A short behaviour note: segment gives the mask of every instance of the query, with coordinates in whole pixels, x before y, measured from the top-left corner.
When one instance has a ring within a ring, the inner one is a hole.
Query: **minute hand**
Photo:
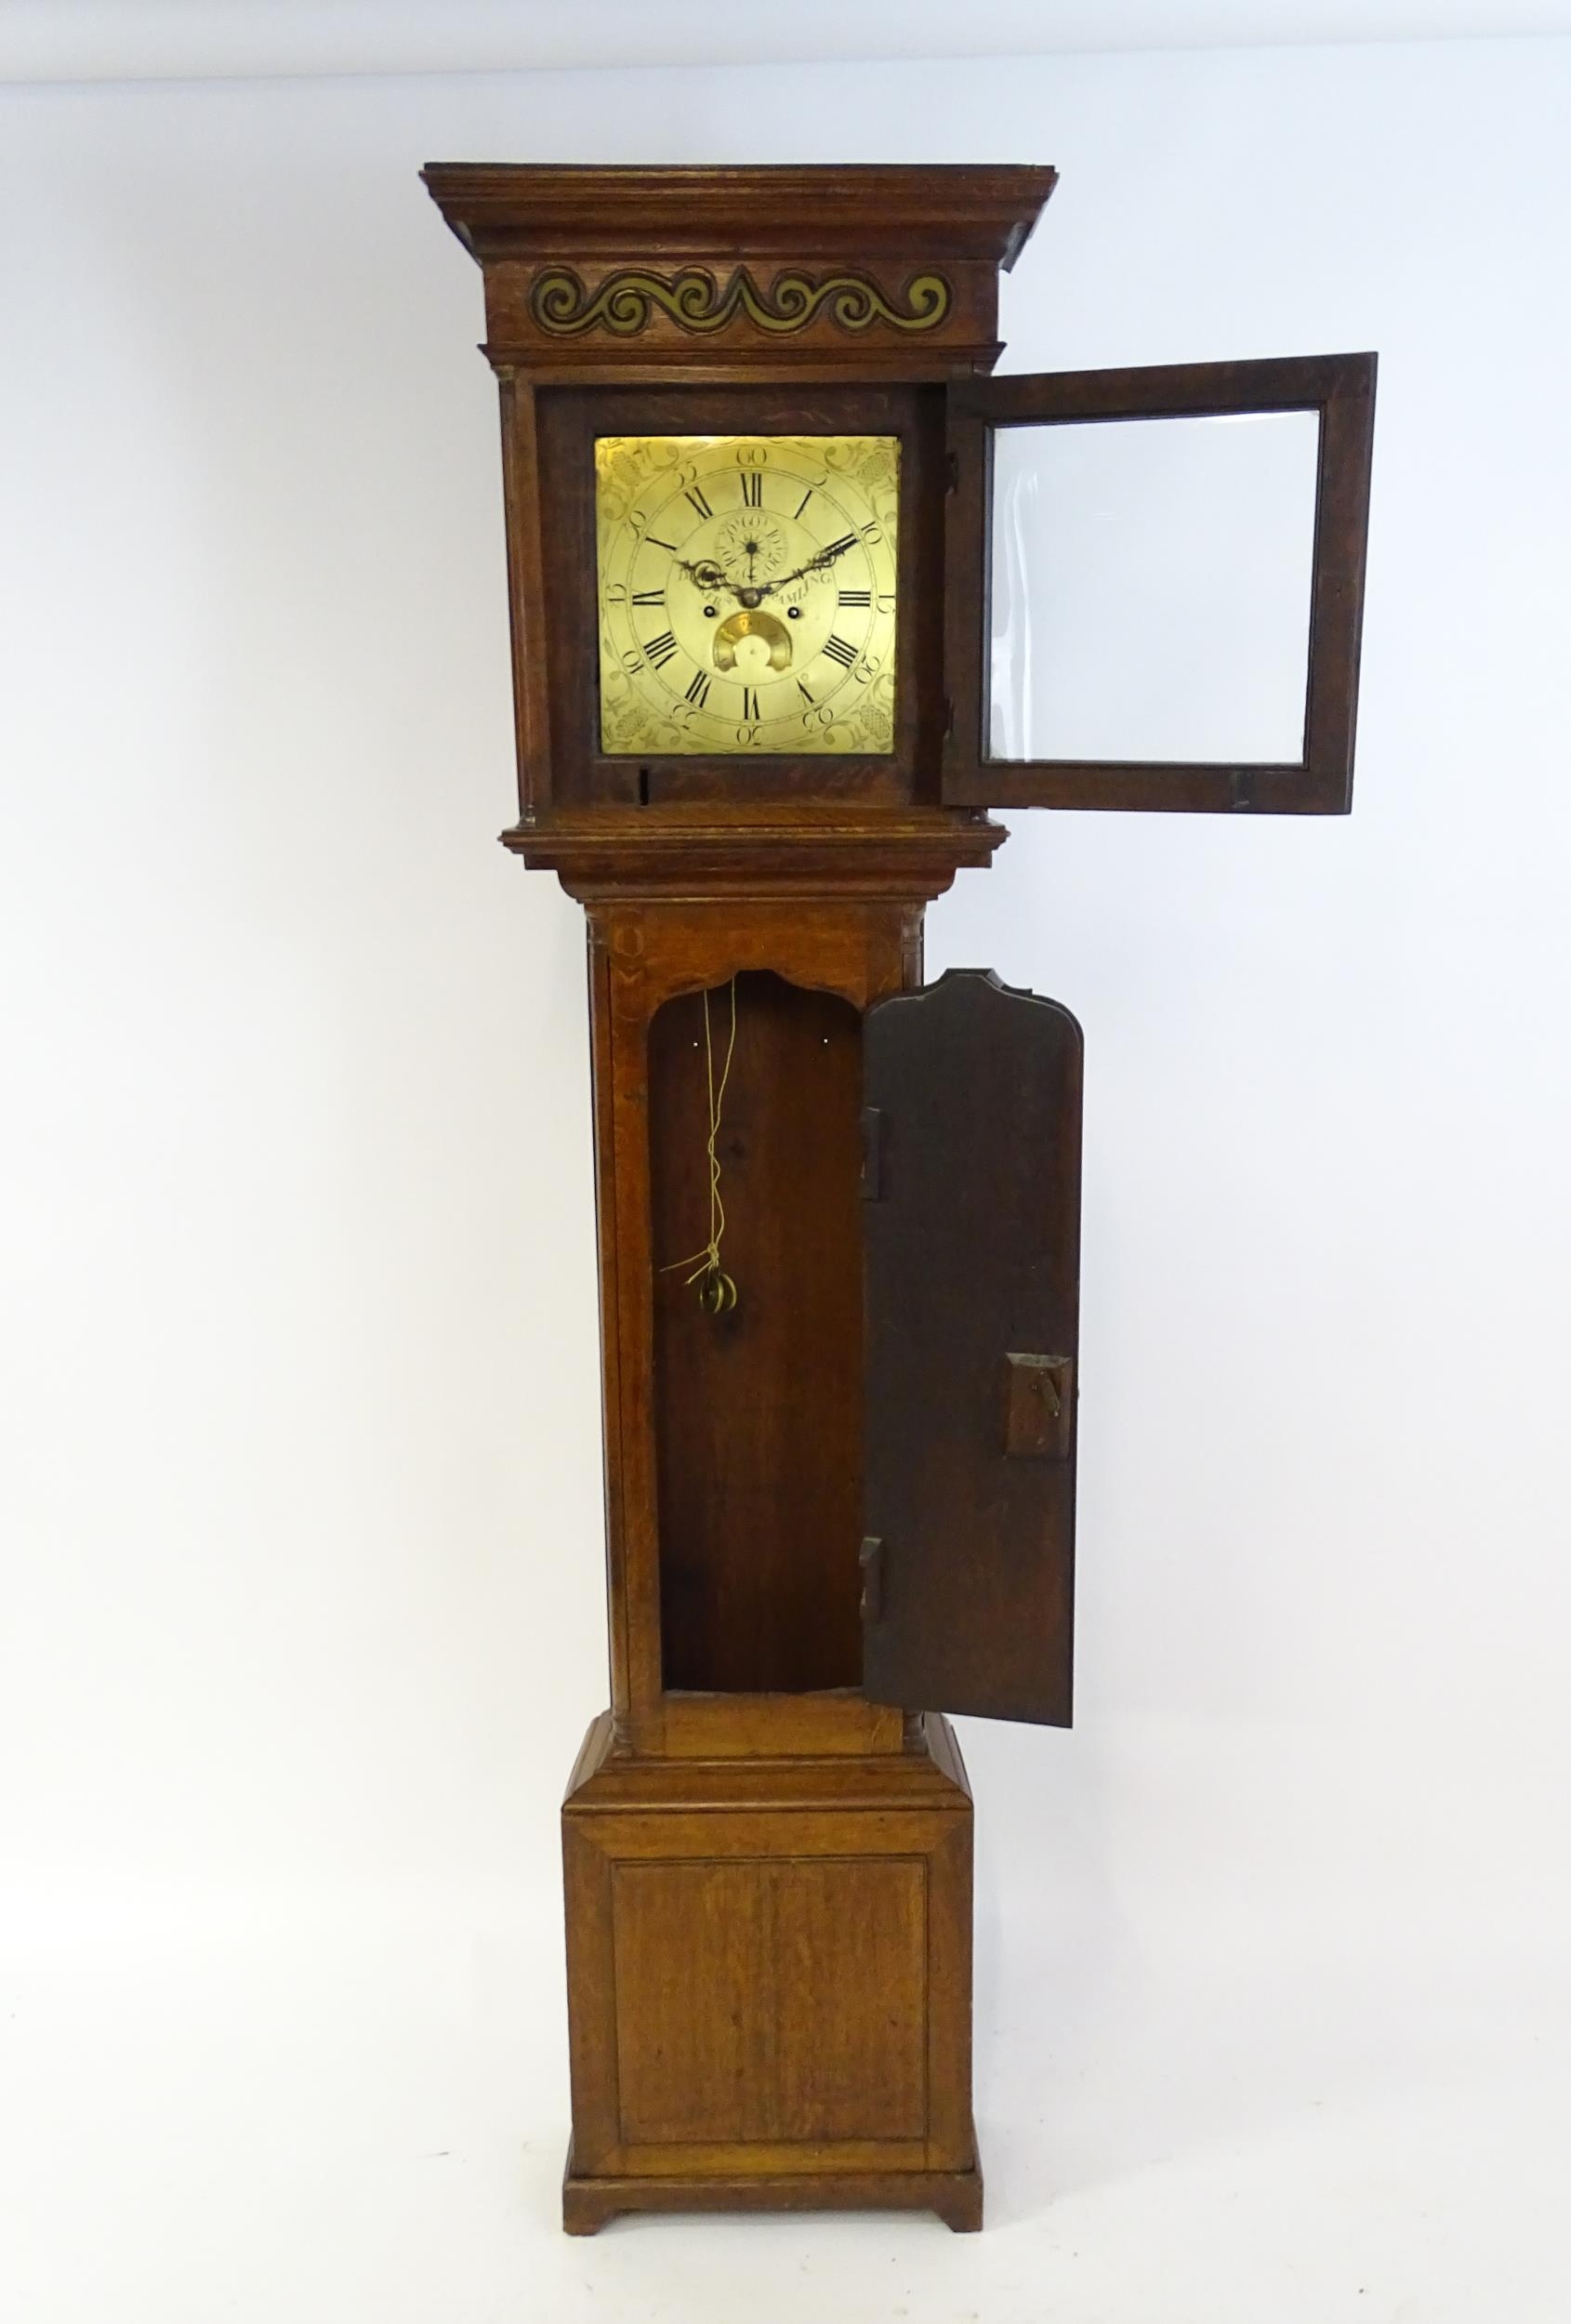
[[[848,535],[842,540],[824,549],[801,566],[793,571],[758,585],[760,595],[776,592],[794,581],[830,565],[856,543],[856,535]]]

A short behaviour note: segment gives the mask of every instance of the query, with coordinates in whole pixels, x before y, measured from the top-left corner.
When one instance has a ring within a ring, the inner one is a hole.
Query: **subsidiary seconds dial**
[[[601,437],[595,444],[601,751],[622,755],[890,753],[893,746],[900,440],[892,437]]]

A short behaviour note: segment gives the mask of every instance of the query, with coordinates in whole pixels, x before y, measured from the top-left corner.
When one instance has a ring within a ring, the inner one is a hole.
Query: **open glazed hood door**
[[[1368,507],[1376,360],[1361,354],[961,380],[946,390],[952,487],[946,522],[945,689],[951,712],[941,795],[948,805],[1337,813],[1350,807]]]

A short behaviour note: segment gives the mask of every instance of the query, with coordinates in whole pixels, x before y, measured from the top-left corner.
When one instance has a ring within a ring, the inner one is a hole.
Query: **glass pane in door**
[[[995,760],[1208,762],[1295,766],[1303,757],[1320,426],[1316,410],[1009,425],[994,429],[990,543],[991,660],[986,756]]]

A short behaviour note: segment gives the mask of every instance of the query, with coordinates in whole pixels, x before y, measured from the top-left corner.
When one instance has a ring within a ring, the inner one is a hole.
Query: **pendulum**
[[[721,1171],[717,1144],[724,1096],[733,1057],[736,1036],[736,977],[730,979],[730,1026],[724,1059],[717,1084],[708,990],[703,994],[708,1123],[706,1144],[710,1210],[709,1239],[701,1250],[662,1268],[662,1273],[692,1268],[685,1280],[688,1287],[695,1288],[700,1306],[712,1317],[733,1311],[737,1303],[737,1285],[721,1265],[720,1248],[725,1227],[725,1215],[719,1189]]]

